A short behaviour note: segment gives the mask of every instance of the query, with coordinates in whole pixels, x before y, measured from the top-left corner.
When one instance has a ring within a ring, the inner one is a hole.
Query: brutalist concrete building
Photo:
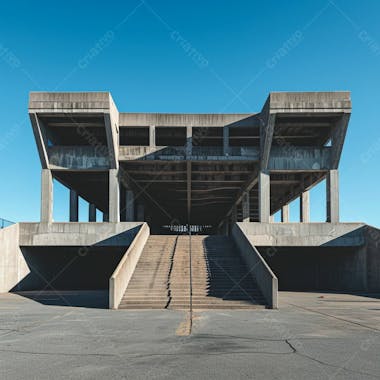
[[[185,308],[189,305],[205,308],[277,307],[277,290],[380,291],[379,231],[363,223],[342,223],[339,218],[339,164],[351,112],[350,92],[330,92],[270,93],[260,112],[249,114],[171,114],[119,112],[109,92],[59,93],[39,92],[30,94],[29,113],[41,163],[41,223],[20,223],[0,230],[0,291],[107,289],[110,308]],[[310,189],[324,180],[326,185],[326,209],[326,223],[310,223]],[[53,221],[53,179],[69,189],[69,221],[64,223]],[[300,198],[299,223],[289,223],[289,202]],[[88,202],[88,222],[78,222],[78,197]],[[274,222],[273,214],[281,210],[281,222]]]

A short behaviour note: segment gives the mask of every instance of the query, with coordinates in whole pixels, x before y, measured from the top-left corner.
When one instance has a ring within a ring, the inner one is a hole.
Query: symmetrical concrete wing
[[[298,197],[302,199],[301,222],[307,222],[309,217],[309,203],[308,190],[322,180],[327,178],[327,221],[335,222],[339,221],[338,166],[351,110],[350,92],[330,92],[270,93],[260,113],[247,114],[176,114],[120,113],[108,92],[71,93],[30,93],[29,112],[42,166],[42,195],[41,221],[52,222],[52,178],[71,188],[70,221],[77,221],[77,197],[82,197],[90,203],[89,217],[93,219],[96,208],[104,213],[104,221],[149,221],[152,231],[160,231],[165,226],[175,223],[208,226],[210,230],[225,227],[235,221],[252,221],[269,222],[276,211],[286,209],[288,203]]]

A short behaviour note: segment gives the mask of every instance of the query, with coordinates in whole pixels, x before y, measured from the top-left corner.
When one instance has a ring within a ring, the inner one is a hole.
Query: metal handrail
[[[11,225],[15,224],[16,223],[2,218],[0,218],[0,229],[2,229]]]
[[[192,305],[193,299],[192,301],[193,296],[193,292],[192,275],[192,254],[191,235],[191,227],[189,223],[188,227],[189,239],[189,285],[190,289],[189,302],[189,318],[190,324],[189,329],[191,334],[192,329],[193,315],[193,303]]]

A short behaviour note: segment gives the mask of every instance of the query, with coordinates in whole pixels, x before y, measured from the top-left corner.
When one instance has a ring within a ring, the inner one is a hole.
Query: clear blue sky
[[[0,184],[0,217],[16,221],[34,221],[39,219],[40,189],[40,164],[27,113],[28,91],[111,91],[119,110],[129,112],[258,112],[270,91],[317,91],[348,90],[352,91],[353,111],[340,166],[341,216],[342,221],[363,221],[379,226],[380,203],[379,196],[380,130],[379,126],[380,80],[380,2],[376,0],[251,1],[201,0],[185,1],[130,0],[101,2],[46,2],[6,1],[0,3]],[[323,220],[325,213],[323,185],[312,191],[312,220]],[[57,186],[55,220],[67,219],[68,194]],[[295,203],[291,210],[294,218],[297,212]]]

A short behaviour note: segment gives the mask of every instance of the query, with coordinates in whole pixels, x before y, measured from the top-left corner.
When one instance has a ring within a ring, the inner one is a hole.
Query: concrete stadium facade
[[[29,114],[42,166],[41,183],[41,223],[21,223],[0,231],[0,268],[4,275],[0,291],[7,291],[42,287],[38,280],[24,281],[34,271],[30,263],[42,247],[69,247],[94,252],[99,246],[113,250],[113,259],[105,278],[109,286],[110,307],[117,308],[152,235],[175,233],[188,224],[195,231],[229,236],[246,267],[252,269],[252,275],[267,306],[276,308],[278,284],[289,289],[319,289],[343,291],[380,291],[379,231],[362,223],[341,223],[339,219],[339,163],[351,112],[350,92],[286,92],[270,93],[260,112],[249,114],[181,114],[125,113],[119,112],[109,92],[54,93],[30,93]],[[70,190],[69,223],[53,222],[53,178]],[[310,189],[326,179],[326,223],[310,223]],[[300,198],[299,223],[289,223],[289,202]],[[88,201],[88,222],[78,222],[78,197]],[[273,215],[281,210],[281,223],[275,223]],[[40,268],[45,259],[42,255],[35,265]],[[97,209],[103,213],[102,221],[97,221]],[[70,286],[69,278],[64,286]]]

